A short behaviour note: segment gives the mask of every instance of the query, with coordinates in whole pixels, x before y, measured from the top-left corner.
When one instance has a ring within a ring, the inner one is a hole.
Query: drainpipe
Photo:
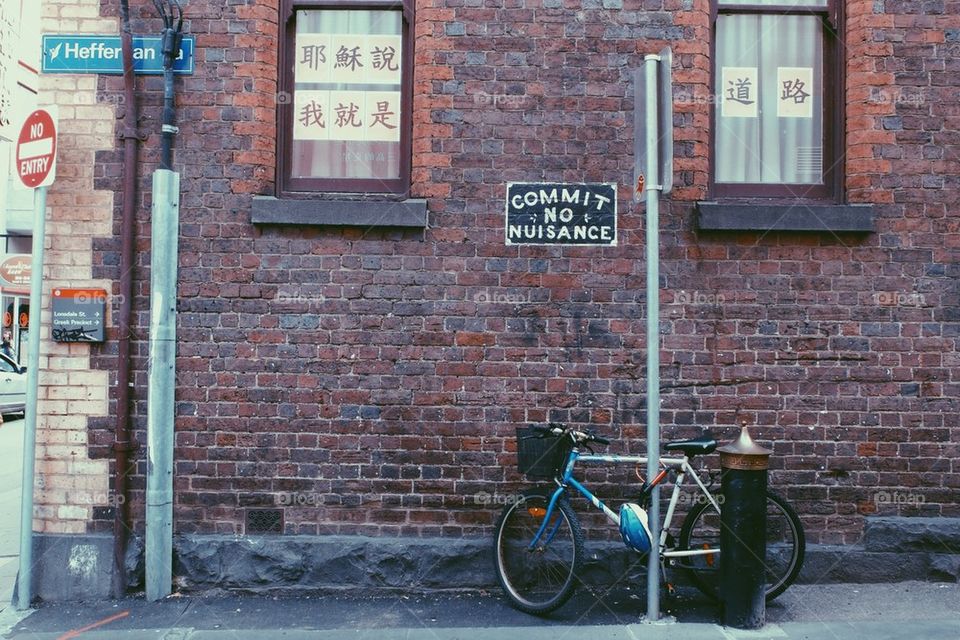
[[[132,32],[130,26],[128,0],[120,0],[122,57],[124,70],[124,112],[119,136],[124,140],[124,155],[121,232],[120,281],[119,287],[120,305],[117,321],[119,338],[118,349],[115,439],[113,446],[115,461],[113,488],[115,498],[114,535],[113,595],[117,598],[124,597],[126,590],[125,554],[130,526],[130,512],[127,491],[127,477],[131,467],[129,456],[138,446],[130,437],[130,351],[134,256],[137,174],[138,114],[134,85]]]

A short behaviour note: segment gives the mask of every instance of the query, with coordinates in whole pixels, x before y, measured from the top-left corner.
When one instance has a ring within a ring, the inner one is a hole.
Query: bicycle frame
[[[581,483],[573,477],[573,471],[577,461],[613,464],[646,464],[648,458],[644,456],[634,456],[581,454],[578,448],[574,448],[570,452],[561,478],[557,479],[558,487],[552,494],[542,523],[530,544],[528,549],[533,550],[545,533],[559,499],[566,491],[568,487],[574,488],[616,525],[620,523],[619,515],[608,507]],[[706,498],[719,513],[719,505],[702,481],[696,471],[689,465],[689,457],[685,456],[681,458],[659,458],[663,468],[657,476],[642,488],[645,495],[666,477],[668,469],[679,469],[661,531],[658,547],[658,557],[678,557],[716,554],[720,549],[688,550],[666,550],[667,535],[678,503],[682,484],[687,474],[691,476]],[[559,519],[544,543],[549,544],[559,527]]]

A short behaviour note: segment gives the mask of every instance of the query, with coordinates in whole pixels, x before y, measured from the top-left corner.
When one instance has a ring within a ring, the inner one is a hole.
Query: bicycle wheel
[[[540,615],[548,613],[564,604],[573,593],[583,557],[583,534],[579,523],[566,497],[562,497],[558,502],[542,538],[532,551],[529,546],[544,520],[550,497],[541,491],[529,491],[517,497],[515,503],[505,506],[495,530],[494,561],[499,583],[513,606],[523,612]]]
[[[794,510],[785,499],[772,491],[768,491],[767,498],[766,601],[771,601],[786,590],[795,580],[802,566],[805,552],[805,538],[801,522]],[[678,548],[682,550],[720,548],[720,513],[709,503],[697,504],[685,518],[681,529]],[[713,599],[719,599],[719,553],[681,558],[681,566],[687,570],[698,589]]]

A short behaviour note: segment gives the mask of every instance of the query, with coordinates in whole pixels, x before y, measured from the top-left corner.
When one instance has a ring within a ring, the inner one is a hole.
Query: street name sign
[[[121,36],[117,35],[78,35],[44,34],[42,41],[42,55],[41,72],[48,73],[95,74],[123,74],[123,66]],[[133,36],[133,49],[134,71],[138,74],[163,74],[162,38],[155,36]],[[194,73],[194,36],[183,36],[179,57],[175,60],[173,69],[175,74],[189,75]]]

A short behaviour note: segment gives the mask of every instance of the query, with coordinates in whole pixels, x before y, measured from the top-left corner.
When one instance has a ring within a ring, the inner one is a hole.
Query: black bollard
[[[722,605],[722,624],[742,629],[757,629],[765,625],[765,602],[766,580],[765,576],[767,483],[769,451],[754,443],[744,425],[737,441],[719,448],[722,471],[722,493],[724,501],[721,507],[720,558],[720,597]]]

